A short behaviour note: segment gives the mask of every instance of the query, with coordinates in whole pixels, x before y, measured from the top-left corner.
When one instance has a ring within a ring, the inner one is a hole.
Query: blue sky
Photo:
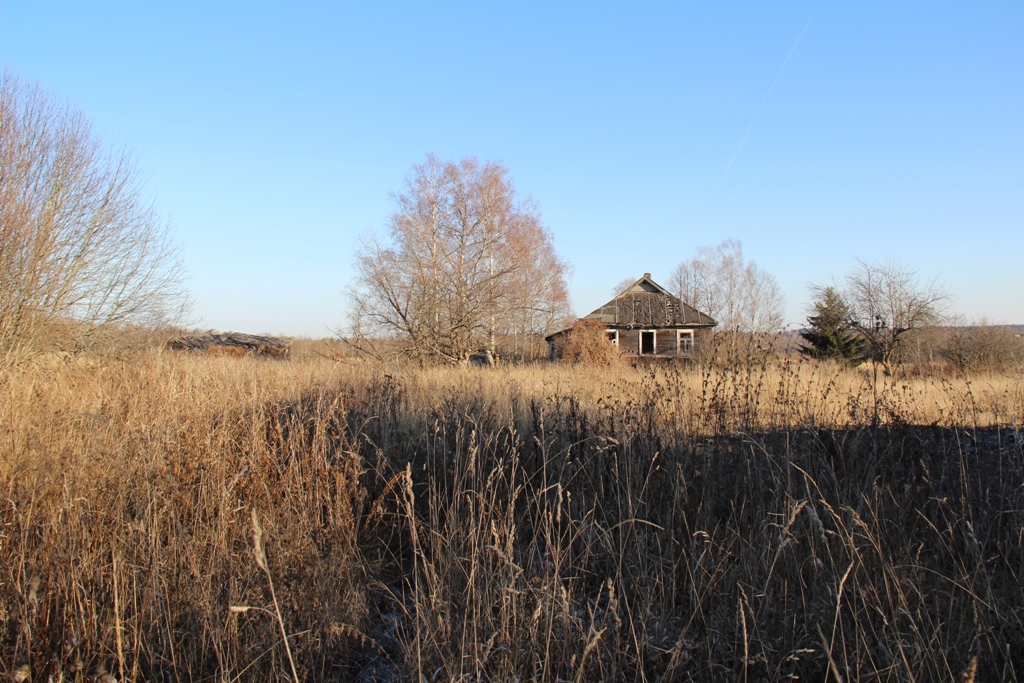
[[[1024,323],[1024,8],[1021,2],[505,3],[13,3],[0,1],[0,64],[82,108],[105,143],[131,149],[143,172],[147,190],[185,248],[200,325],[219,329],[322,336],[345,321],[345,296],[359,234],[383,228],[402,178],[431,151],[448,160],[466,155],[505,161],[519,191],[537,201],[560,254],[576,268],[570,290],[578,314],[604,303],[616,282],[648,272],[661,281],[698,247],[737,237],[747,256],[777,277],[787,298],[787,321],[800,324],[806,314],[809,285],[841,276],[854,258],[899,258],[926,279],[938,278],[955,294],[955,310],[999,322]]]

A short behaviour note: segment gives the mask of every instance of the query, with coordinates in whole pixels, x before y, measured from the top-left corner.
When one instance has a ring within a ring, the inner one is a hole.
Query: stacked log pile
[[[260,336],[234,332],[221,333],[211,332],[186,335],[169,341],[167,347],[175,350],[204,352],[217,355],[231,355],[235,356],[260,355],[278,358],[290,358],[290,341],[278,337]]]

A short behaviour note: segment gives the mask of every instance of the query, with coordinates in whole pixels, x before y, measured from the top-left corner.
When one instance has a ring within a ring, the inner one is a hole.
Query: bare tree
[[[520,265],[510,273],[507,291],[509,305],[502,316],[497,316],[489,331],[488,344],[493,354],[496,341],[500,336],[511,341],[510,351],[520,353],[528,346],[536,352],[544,344],[543,337],[550,332],[563,327],[573,317],[569,299],[567,279],[571,274],[571,266],[557,256],[549,234],[537,220],[533,225],[516,234],[520,244]]]
[[[80,343],[96,338],[99,332],[118,326],[171,324],[179,321],[188,306],[181,261],[164,223],[143,199],[137,173],[128,154],[106,154],[81,113],[57,101],[37,87],[26,85],[8,71],[0,74],[0,349],[6,355],[37,349],[42,339]]]
[[[714,247],[700,247],[692,258],[677,265],[670,278],[670,287],[679,298],[717,320],[721,329],[730,331],[761,332],[776,330],[782,325],[784,300],[775,277],[757,266],[753,261],[745,262],[741,242],[729,239]]]
[[[364,239],[356,258],[357,281],[351,291],[353,336],[406,339],[415,354],[458,362],[483,346],[493,351],[499,335],[544,333],[561,323],[568,314],[567,265],[554,252],[549,231],[544,227],[534,204],[518,199],[506,168],[499,163],[480,164],[472,157],[456,162],[442,162],[431,154],[422,165],[415,166],[403,193],[393,196],[397,208],[389,220],[387,241],[372,235]]]
[[[850,305],[854,316],[854,324],[866,343],[869,356],[888,370],[902,363],[905,340],[909,332],[941,323],[945,320],[945,308],[950,296],[937,282],[921,283],[916,272],[893,258],[878,264],[873,264],[858,258],[853,269],[846,275],[844,298]]]
[[[627,277],[622,280],[616,285],[613,288],[611,294],[614,298],[621,294],[635,283],[639,279],[637,278]]]
[[[777,330],[782,327],[784,320],[784,298],[776,278],[768,272],[758,268],[753,262],[746,266],[744,273],[744,292],[742,320],[742,327],[752,332],[768,332]]]

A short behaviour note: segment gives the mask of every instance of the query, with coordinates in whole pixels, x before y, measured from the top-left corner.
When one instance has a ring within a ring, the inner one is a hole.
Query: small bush
[[[618,362],[620,357],[618,349],[608,338],[605,327],[598,321],[590,319],[583,319],[576,322],[556,343],[556,349],[560,358],[565,361],[576,364],[603,366],[609,366]]]

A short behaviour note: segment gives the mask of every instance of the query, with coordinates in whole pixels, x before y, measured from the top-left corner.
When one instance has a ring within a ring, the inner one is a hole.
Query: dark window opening
[[[641,355],[646,354],[655,354],[655,331],[642,331],[640,334],[640,351]]]

